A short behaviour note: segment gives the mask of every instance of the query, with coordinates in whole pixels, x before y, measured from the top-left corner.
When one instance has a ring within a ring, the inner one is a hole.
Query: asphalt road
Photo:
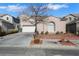
[[[71,50],[69,49],[70,50],[66,49],[68,50],[64,49],[66,50],[62,49],[57,49],[49,48],[51,49],[43,48],[33,48],[27,47],[32,39],[33,38],[32,34],[33,36],[33,33],[20,33],[16,34],[8,36],[2,37],[4,38],[0,40],[0,56],[79,56],[79,50],[77,49],[78,50],[73,50],[73,49]]]
[[[13,47],[0,47],[0,56],[79,56],[79,50],[62,50],[58,49],[60,50],[56,49],[58,50],[54,49],[47,49],[33,48],[25,48],[17,47],[19,48]]]

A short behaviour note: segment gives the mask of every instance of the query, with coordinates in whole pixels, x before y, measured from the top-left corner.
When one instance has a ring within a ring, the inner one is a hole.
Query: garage
[[[22,28],[22,32],[35,32],[35,26],[23,26]]]

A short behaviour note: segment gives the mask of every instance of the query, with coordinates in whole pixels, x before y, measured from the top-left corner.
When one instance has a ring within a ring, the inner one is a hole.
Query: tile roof
[[[69,14],[74,16],[76,17],[79,17],[79,14]]]

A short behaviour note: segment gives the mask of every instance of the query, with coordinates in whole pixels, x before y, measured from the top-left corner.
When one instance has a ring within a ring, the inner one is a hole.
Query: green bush
[[[57,30],[56,34],[60,34],[59,30],[58,32]]]
[[[15,29],[13,29],[7,34],[11,34],[16,33],[19,31]]]
[[[0,36],[4,36],[10,34],[17,33],[18,31],[19,30],[13,29],[9,32],[7,32],[3,31],[0,27]]]
[[[60,33],[63,34],[62,30]]]
[[[44,32],[44,31],[42,31],[41,33],[43,36]]]
[[[76,35],[79,35],[79,31],[77,31]]]
[[[3,36],[7,34],[6,32],[2,31],[1,33],[0,31],[0,36]]]
[[[48,32],[47,30],[45,33],[46,35],[50,33]]]
[[[3,36],[7,34],[5,31],[4,32],[0,26],[0,36]]]

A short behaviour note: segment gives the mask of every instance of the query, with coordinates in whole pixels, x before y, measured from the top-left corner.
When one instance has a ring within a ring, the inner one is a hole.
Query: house
[[[0,19],[2,19],[10,23],[13,23],[12,16],[7,14],[0,14]]]
[[[79,14],[70,14],[68,15],[64,17],[63,16],[63,20],[67,21],[66,22],[66,32],[74,33],[75,34],[79,34]]]
[[[13,16],[6,14],[0,14],[0,26],[2,30],[3,31],[7,33],[9,33],[13,31],[13,30],[17,30],[16,25],[15,23],[17,23],[13,20],[15,20]]]
[[[20,15],[19,17],[20,21],[20,27],[22,32],[34,32],[35,31],[35,27],[33,23],[35,21],[33,19],[28,16],[23,14],[24,15]]]
[[[54,16],[48,16],[47,19],[46,17],[44,22],[42,22],[38,23],[37,28],[37,29],[41,34],[42,30],[43,32],[47,32],[48,31],[50,33],[62,32],[65,33],[66,32],[65,28],[66,24],[66,22],[61,20],[62,19]]]
[[[43,30],[43,32],[47,32],[47,31],[51,33],[61,32],[65,33],[66,32],[65,28],[66,24],[66,22],[61,20],[61,18],[56,17],[52,16],[38,16],[38,20],[39,18],[40,17],[40,19],[44,19],[44,21],[38,23],[37,26],[37,30],[40,34]],[[22,32],[34,32],[35,30],[34,22],[34,18],[32,17],[31,19],[29,16],[25,15],[21,15],[20,18],[20,23],[22,30]]]
[[[14,22],[13,23],[15,27],[15,28],[19,33],[20,31],[20,21],[18,17],[16,18],[12,16]]]

